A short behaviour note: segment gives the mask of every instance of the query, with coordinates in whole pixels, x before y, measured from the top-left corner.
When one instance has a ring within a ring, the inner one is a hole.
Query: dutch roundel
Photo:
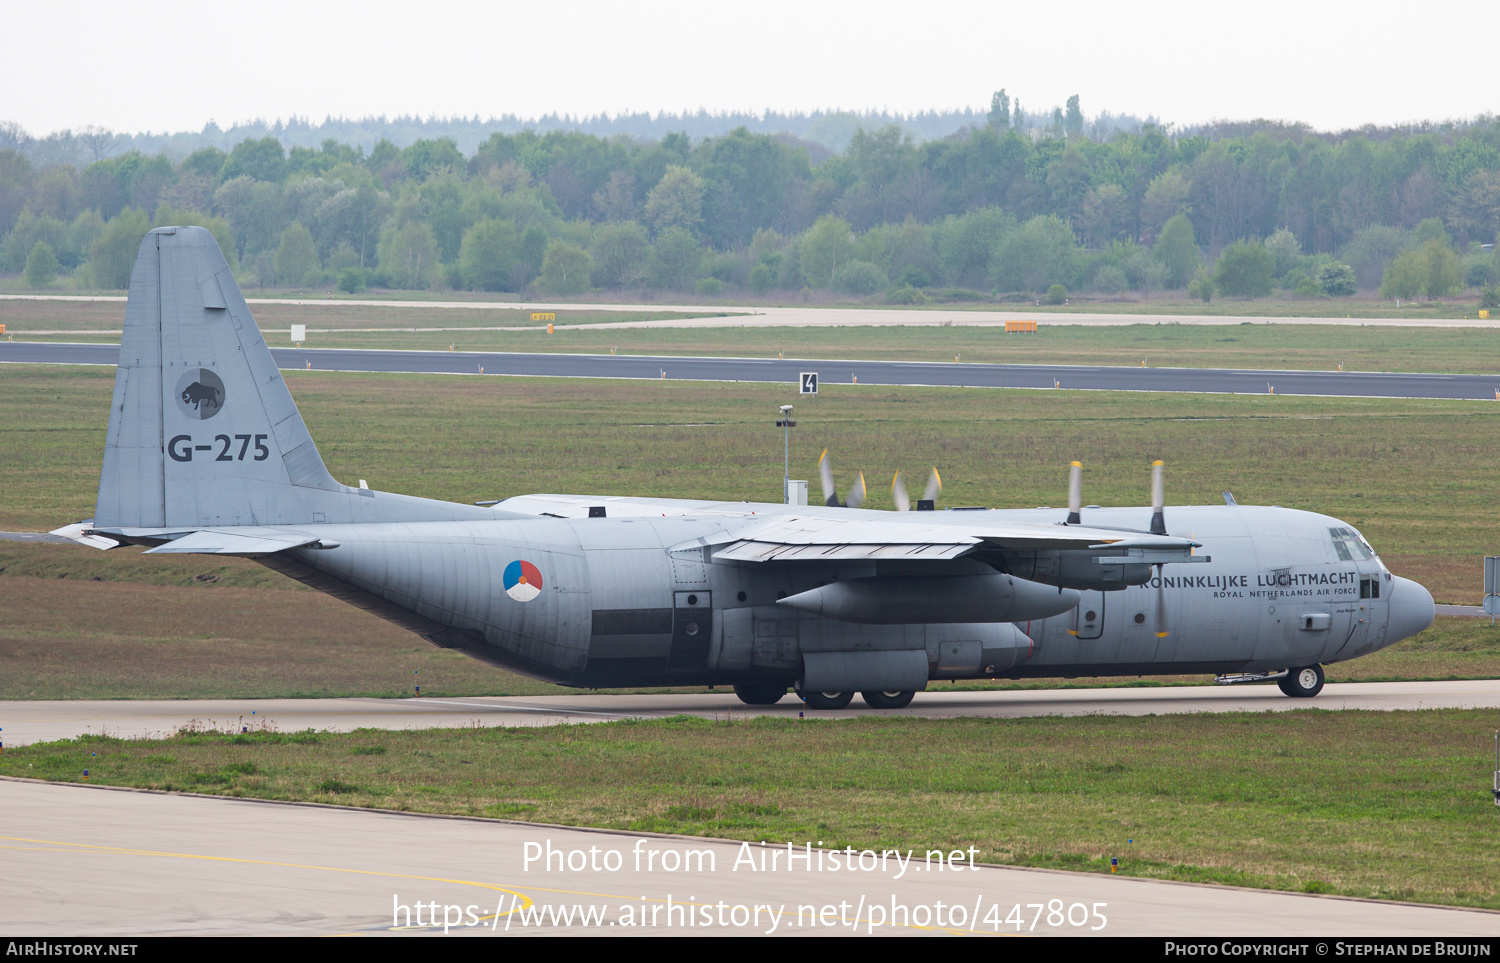
[[[503,583],[505,591],[512,599],[522,602],[530,601],[540,594],[543,586],[542,575],[536,566],[529,561],[517,560],[510,563],[505,569],[503,575]]]

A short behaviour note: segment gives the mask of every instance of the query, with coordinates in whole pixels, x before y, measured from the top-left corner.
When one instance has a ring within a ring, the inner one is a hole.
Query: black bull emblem
[[[195,410],[200,410],[202,404],[207,404],[214,408],[219,408],[221,404],[221,390],[199,382],[195,382],[185,387],[181,397],[184,404],[191,404]]]

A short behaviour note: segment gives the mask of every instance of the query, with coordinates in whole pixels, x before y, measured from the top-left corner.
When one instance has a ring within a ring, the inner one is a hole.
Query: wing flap
[[[314,536],[271,529],[250,534],[218,530],[202,530],[193,532],[148,550],[143,554],[205,554],[250,557],[273,554],[281,551],[309,546],[334,547],[335,543],[331,544]]]
[[[760,562],[771,561],[839,561],[862,560],[942,560],[955,558],[973,550],[973,543],[925,544],[827,544],[800,545],[741,539],[713,552],[715,560]]]

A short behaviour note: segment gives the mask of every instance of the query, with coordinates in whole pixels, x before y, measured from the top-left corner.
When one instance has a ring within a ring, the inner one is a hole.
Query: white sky
[[[631,2],[283,2],[24,3],[0,0],[0,19],[8,40],[0,57],[0,118],[18,121],[34,135],[94,124],[125,132],[197,130],[212,118],[222,125],[253,118],[418,114],[428,116],[708,110],[888,109],[900,112],[969,106],[987,109],[990,92],[1003,86],[1030,111],[1049,109],[1078,92],[1087,116],[1104,109],[1182,123],[1261,116],[1309,122],[1319,129],[1470,116],[1500,110],[1491,49],[1500,21],[1500,2],[1479,0],[1294,2],[1028,2],[757,2],[743,3]]]

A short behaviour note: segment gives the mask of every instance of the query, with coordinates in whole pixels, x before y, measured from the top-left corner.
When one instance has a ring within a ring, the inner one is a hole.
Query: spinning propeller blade
[[[933,467],[923,495],[923,500],[930,501],[935,501],[942,488],[942,482],[937,469]]]
[[[846,503],[846,507],[857,508],[862,504],[866,497],[866,486],[862,471],[857,474],[857,481],[851,489]]]
[[[1164,498],[1163,461],[1157,460],[1152,463],[1152,515],[1150,527],[1150,533],[1158,535],[1163,535],[1167,534],[1164,521]]]
[[[825,505],[832,507],[840,505],[837,495],[830,462],[826,447],[819,457],[818,468]]]
[[[911,502],[899,469],[894,476],[892,484],[892,496],[897,511],[905,512],[911,510]]]
[[[1081,462],[1073,461],[1070,466],[1069,491],[1068,498],[1069,512],[1066,523],[1070,525],[1081,525]]]

